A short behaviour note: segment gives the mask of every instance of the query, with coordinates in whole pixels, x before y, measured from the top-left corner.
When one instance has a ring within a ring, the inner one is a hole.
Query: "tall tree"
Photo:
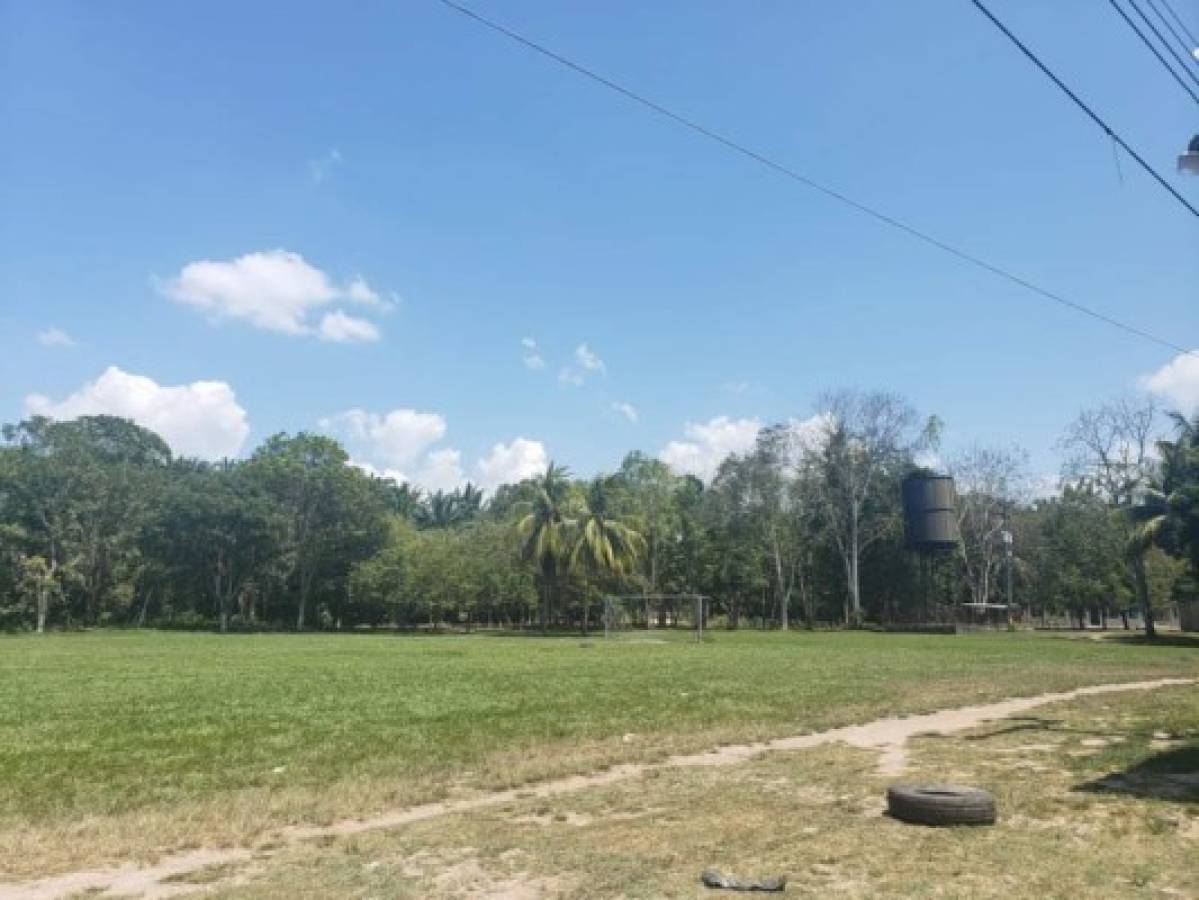
[[[1120,398],[1082,411],[1068,427],[1059,445],[1067,453],[1063,473],[1077,483],[1088,482],[1114,506],[1129,506],[1151,470],[1158,415],[1157,407],[1151,398]]]
[[[1019,448],[987,447],[976,445],[964,450],[949,459],[947,469],[954,478],[957,495],[956,511],[961,542],[962,571],[973,602],[989,604],[993,583],[1005,554],[1001,539],[1012,506],[1023,498],[1026,492],[1026,477],[1027,453]]]
[[[1145,566],[1145,555],[1154,540],[1152,518],[1133,508],[1153,477],[1157,465],[1153,455],[1157,410],[1152,400],[1123,398],[1083,411],[1068,428],[1061,444],[1068,454],[1063,472],[1077,483],[1090,485],[1114,507],[1126,511],[1127,530],[1124,557],[1128,564],[1144,619],[1146,635],[1151,638],[1157,634]]]
[[[284,555],[289,581],[294,587],[296,599],[295,621],[298,631],[306,627],[311,598],[319,576],[333,574],[347,576],[355,558],[337,554],[338,547],[345,547],[342,537],[359,516],[368,515],[377,523],[376,538],[382,539],[381,507],[372,502],[378,494],[360,488],[368,482],[361,471],[347,465],[348,455],[337,442],[325,436],[300,433],[294,436],[278,434],[269,438],[253,455],[248,465],[248,473],[270,496],[282,514]]]
[[[626,456],[615,476],[613,486],[613,505],[622,517],[633,523],[645,540],[645,552],[640,556],[644,564],[648,593],[653,594],[661,592],[661,572],[665,556],[678,535],[678,522],[675,492],[677,477],[666,463],[635,450]],[[646,603],[647,625],[649,613],[649,599]]]
[[[895,394],[845,389],[824,394],[818,402],[821,424],[808,439],[809,454],[821,468],[821,498],[828,526],[840,553],[844,567],[848,598],[847,621],[858,626],[862,620],[860,565],[863,550],[897,527],[894,519],[884,514],[892,505],[881,501],[880,492],[897,491],[899,477],[916,449],[934,441],[939,423],[933,418],[918,432],[916,412],[907,401]]]
[[[1176,429],[1175,440],[1159,443],[1159,449],[1162,459],[1161,479],[1159,492],[1166,500],[1169,512],[1167,525],[1162,534],[1162,546],[1187,557],[1193,576],[1199,577],[1199,411],[1190,420],[1178,413],[1170,414]]]
[[[749,600],[769,584],[761,523],[756,517],[753,501],[754,493],[750,466],[745,457],[733,455],[727,458],[720,464],[707,495],[706,512],[710,534],[718,548],[718,557],[712,575],[713,584],[726,599],[729,630],[737,629]]]
[[[79,546],[79,502],[87,488],[85,463],[77,433],[47,418],[35,417],[15,425],[5,425],[3,432],[8,451],[0,459],[0,489],[12,523],[21,527],[33,555],[43,560],[44,572],[39,573],[38,631],[44,630],[49,596],[61,593],[64,569],[71,564]],[[48,582],[58,582],[51,591]]]
[[[603,477],[597,477],[591,483],[588,489],[586,506],[576,524],[577,533],[570,558],[570,570],[604,578],[620,577],[632,571],[645,549],[645,541],[639,533],[613,517],[610,500],[610,489]],[[587,604],[584,600],[583,631],[587,631]]]
[[[1126,553],[1133,568],[1138,597],[1143,601],[1147,635],[1154,635],[1153,604],[1147,556],[1154,546],[1171,548],[1187,555],[1193,568],[1199,566],[1199,414],[1193,422],[1175,413],[1176,441],[1162,440],[1157,445],[1161,464],[1150,467],[1140,483],[1133,504],[1126,509],[1131,525],[1126,546]]]
[[[239,601],[255,580],[260,579],[282,550],[276,540],[280,530],[277,511],[245,465],[228,463],[212,466],[203,463],[177,467],[156,519],[146,529],[143,540],[147,555],[172,576],[177,586],[190,583],[203,586],[200,595],[210,597],[220,632],[226,632]]]
[[[568,565],[569,545],[569,529],[573,523],[568,519],[566,507],[570,486],[568,469],[556,465],[551,461],[544,473],[533,481],[533,497],[529,504],[530,508],[517,525],[522,558],[533,565],[540,579],[542,592],[541,627],[544,632],[548,628],[554,599],[560,588],[560,576]]]

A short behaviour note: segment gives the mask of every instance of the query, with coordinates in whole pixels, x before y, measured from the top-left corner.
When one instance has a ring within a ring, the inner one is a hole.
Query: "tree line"
[[[311,433],[271,436],[247,458],[214,463],[176,457],[157,435],[127,420],[101,415],[60,422],[37,417],[4,427],[0,455],[0,628],[15,630],[107,626],[324,629],[500,626],[586,629],[595,625],[609,594],[707,595],[711,614],[730,628],[915,621],[935,617],[962,602],[984,609],[1004,595],[998,587],[1009,563],[1017,600],[1025,616],[1113,614],[1139,610],[1152,631],[1154,606],[1194,595],[1199,561],[1199,422],[1174,415],[1164,436],[1160,416],[1150,405],[1121,400],[1083,413],[1062,438],[1068,462],[1060,491],[1048,498],[1030,493],[1024,453],[1015,448],[973,448],[940,462],[957,479],[960,546],[927,571],[904,545],[899,483],[936,454],[941,426],[892,393],[843,390],[821,396],[818,417],[763,427],[750,451],[726,457],[708,484],[639,451],[628,454],[616,471],[581,480],[554,463],[538,477],[499,487],[486,497],[476,486],[430,493],[358,470],[335,439]],[[1013,535],[1014,555],[1005,555],[1004,532]]]

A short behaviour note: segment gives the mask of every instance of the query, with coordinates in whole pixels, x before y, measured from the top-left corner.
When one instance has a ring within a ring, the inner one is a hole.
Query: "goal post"
[[[636,633],[657,631],[663,637],[668,632],[682,633],[693,632],[697,641],[702,639],[710,611],[710,598],[703,594],[687,593],[683,594],[634,594],[605,596],[603,618],[605,638],[618,638]]]

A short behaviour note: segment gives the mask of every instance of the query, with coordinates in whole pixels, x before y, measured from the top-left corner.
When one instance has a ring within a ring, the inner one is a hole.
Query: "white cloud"
[[[365,319],[349,316],[340,310],[336,310],[323,316],[320,323],[319,334],[322,340],[333,342],[374,342],[379,340],[380,335],[379,329],[371,322]]]
[[[459,450],[450,446],[437,446],[447,435],[446,420],[439,414],[398,408],[382,415],[356,408],[319,421],[320,428],[337,436],[346,443],[351,455],[351,464],[373,475],[410,483],[427,491],[452,490],[466,483],[468,476]],[[544,446],[538,441],[517,437],[508,444],[496,443],[473,467],[471,480],[485,489],[492,489],[503,483],[518,481],[544,471],[548,461]]]
[[[788,438],[786,453],[792,464],[798,464],[804,457],[823,452],[836,425],[836,418],[829,411],[815,414],[806,419],[788,418],[786,429]]]
[[[584,375],[573,369],[568,367],[560,370],[558,377],[559,383],[565,386],[581,386],[584,382]]]
[[[37,334],[37,339],[40,344],[45,347],[71,347],[75,346],[76,342],[69,334],[55,326],[51,326]]]
[[[575,365],[564,367],[560,370],[558,378],[560,385],[577,387],[582,385],[589,374],[606,374],[606,367],[603,361],[584,342],[576,347],[574,354]]]
[[[536,341],[530,337],[524,337],[521,341],[522,349],[522,360],[525,366],[531,370],[540,370],[545,368],[546,363],[540,352]]]
[[[41,394],[30,394],[25,400],[26,412],[66,420],[86,415],[106,414],[128,418],[160,435],[177,455],[198,457],[211,460],[237,456],[249,432],[245,410],[238,404],[231,385],[221,381],[200,381],[178,386],[162,386],[149,377],[128,373],[112,365],[95,381],[88,383],[57,404]]]
[[[392,479],[398,483],[402,483],[408,481],[408,477],[400,470],[391,468],[379,468],[367,462],[362,461],[351,458],[347,461],[347,465],[361,470],[374,477],[381,478]],[[322,428],[327,421],[327,420],[322,421]]]
[[[410,409],[396,409],[381,415],[356,408],[320,422],[322,428],[339,434],[348,443],[356,458],[360,458],[380,469],[406,469],[419,459],[423,453],[443,438],[447,429],[445,419],[440,414],[421,412]]]
[[[548,457],[544,445],[539,441],[518,437],[508,444],[496,443],[488,454],[479,460],[476,466],[477,482],[484,488],[489,490],[506,483],[513,483],[542,474],[548,466]]]
[[[339,319],[351,319],[339,311],[326,316],[319,327],[313,325],[313,311],[341,300],[380,308],[387,305],[360,276],[345,285],[339,285],[297,253],[279,249],[246,254],[230,261],[199,260],[186,264],[177,276],[158,285],[160,291],[170,299],[203,312],[212,320],[241,319],[261,329],[292,335],[327,335],[326,326],[332,316],[334,320],[328,327],[341,334],[348,333]],[[375,338],[363,338],[362,320],[353,320],[354,339],[376,339],[379,333],[372,327]]]
[[[356,276],[348,285],[345,292],[346,298],[355,302],[379,308],[386,308],[391,305],[382,299],[378,293],[360,276]]]
[[[317,159],[308,160],[308,168],[310,179],[314,185],[319,185],[326,179],[334,167],[339,166],[343,161],[343,157],[335,147],[322,157]]]
[[[1188,416],[1199,410],[1199,356],[1188,354],[1180,354],[1153,373],[1141,377],[1138,382],[1143,389],[1166,399],[1177,407],[1179,411]],[[1199,354],[1197,349],[1192,354]]]
[[[750,418],[732,419],[727,416],[718,416],[705,423],[687,423],[684,430],[686,440],[668,442],[659,453],[659,458],[680,473],[695,475],[706,481],[710,480],[723,460],[731,454],[745,452],[753,447],[761,427],[760,421]]]
[[[451,491],[463,485],[466,479],[461,466],[461,453],[453,448],[444,448],[428,452],[423,465],[415,474],[412,480],[420,487],[429,491]]]
[[[611,408],[625,417],[630,422],[636,424],[639,420],[638,412],[632,404],[625,402],[612,402]]]
[[[588,347],[586,343],[582,343],[576,348],[575,353],[576,362],[584,371],[602,373],[606,373],[606,368],[604,362],[593,352]]]

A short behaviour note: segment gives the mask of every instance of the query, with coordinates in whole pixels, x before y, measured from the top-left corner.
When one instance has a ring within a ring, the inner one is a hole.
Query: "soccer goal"
[[[693,633],[697,641],[702,639],[710,609],[710,598],[700,594],[627,594],[605,596],[603,617],[605,638],[636,637],[639,631],[643,638],[646,632],[657,632],[660,639],[671,633]]]

